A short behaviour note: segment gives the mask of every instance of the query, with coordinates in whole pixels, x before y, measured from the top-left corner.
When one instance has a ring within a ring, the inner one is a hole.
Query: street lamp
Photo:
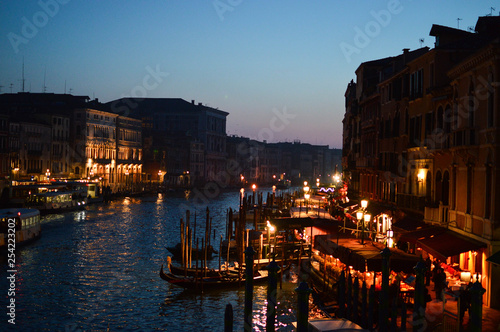
[[[366,209],[368,205],[368,200],[362,200],[361,203],[361,207],[364,209]]]
[[[306,207],[306,216],[308,213],[308,203],[310,196],[310,195],[311,194],[307,193],[304,195]]]
[[[256,184],[253,184],[252,186],[253,194],[252,202],[253,200],[252,204],[255,205],[255,198],[256,188],[257,188]]]
[[[48,182],[50,179],[50,174],[51,174],[49,169],[47,169],[45,174],[47,179]]]
[[[387,245],[389,248],[393,247],[393,231],[394,230],[390,229],[388,230],[387,231]]]
[[[269,220],[267,220],[266,223],[267,233],[268,249],[268,253],[270,253],[271,245],[271,237],[270,239],[271,232],[274,232],[275,230],[275,229],[273,225],[271,225]]]

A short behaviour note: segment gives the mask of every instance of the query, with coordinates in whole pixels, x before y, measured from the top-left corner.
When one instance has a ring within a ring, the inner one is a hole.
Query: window
[[[421,69],[416,71],[410,75],[410,95],[411,99],[422,97],[423,93],[423,70]]]

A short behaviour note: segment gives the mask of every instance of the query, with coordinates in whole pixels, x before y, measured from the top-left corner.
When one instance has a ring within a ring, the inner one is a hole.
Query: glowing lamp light
[[[368,205],[368,201],[366,200],[362,200],[361,203],[361,207],[364,209],[366,209]]]
[[[419,182],[423,182],[423,181],[425,177],[425,173],[424,169],[420,169],[417,175],[417,178]]]
[[[256,184],[253,184],[252,187],[253,190],[256,190],[257,187]]]
[[[356,211],[356,217],[358,220],[362,220],[363,219],[363,215],[364,215],[362,211],[358,211],[357,213]]]
[[[460,281],[469,283],[471,279],[471,272],[469,271],[464,271],[460,273]]]
[[[267,228],[268,228],[270,232],[274,232],[275,230],[274,226],[270,224],[270,221],[269,220],[265,221],[267,222]]]
[[[364,216],[364,220],[365,222],[369,222],[371,219],[371,215],[369,214],[365,214]]]
[[[307,201],[310,197],[310,194],[307,194],[307,192],[304,196]]]
[[[307,186],[304,187],[304,192],[307,192],[305,193],[309,192],[310,188]]]

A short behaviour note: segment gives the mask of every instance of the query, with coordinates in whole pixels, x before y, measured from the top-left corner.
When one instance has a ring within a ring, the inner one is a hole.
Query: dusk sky
[[[401,54],[403,48],[416,49],[422,46],[434,47],[434,37],[428,36],[433,23],[463,29],[475,26],[478,17],[492,13],[498,16],[499,1],[301,1],[259,1],[237,0],[181,1],[97,1],[61,0],[17,1],[11,0],[0,3],[0,83],[1,93],[21,91],[22,65],[24,57],[25,92],[63,92],[87,96],[106,102],[126,96],[182,98],[188,101],[192,100],[230,113],[227,119],[227,133],[273,142],[299,140],[305,143],[322,144],[341,149],[345,90],[360,62]]]

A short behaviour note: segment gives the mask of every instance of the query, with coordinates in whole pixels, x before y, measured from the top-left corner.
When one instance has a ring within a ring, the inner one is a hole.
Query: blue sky
[[[45,92],[64,93],[86,95],[104,102],[127,96],[166,97],[193,100],[228,112],[227,133],[272,141],[299,141],[324,145],[341,148],[345,88],[361,62],[400,54],[403,48],[417,49],[421,46],[433,47],[434,39],[428,35],[433,23],[457,28],[457,17],[461,30],[475,25],[478,17],[491,13],[498,15],[500,1],[394,1],[257,1],[244,0],[172,1],[131,1],[61,0],[17,1],[11,0],[0,3],[0,84],[4,93],[21,91],[23,56],[25,65],[25,91],[36,92]]]

